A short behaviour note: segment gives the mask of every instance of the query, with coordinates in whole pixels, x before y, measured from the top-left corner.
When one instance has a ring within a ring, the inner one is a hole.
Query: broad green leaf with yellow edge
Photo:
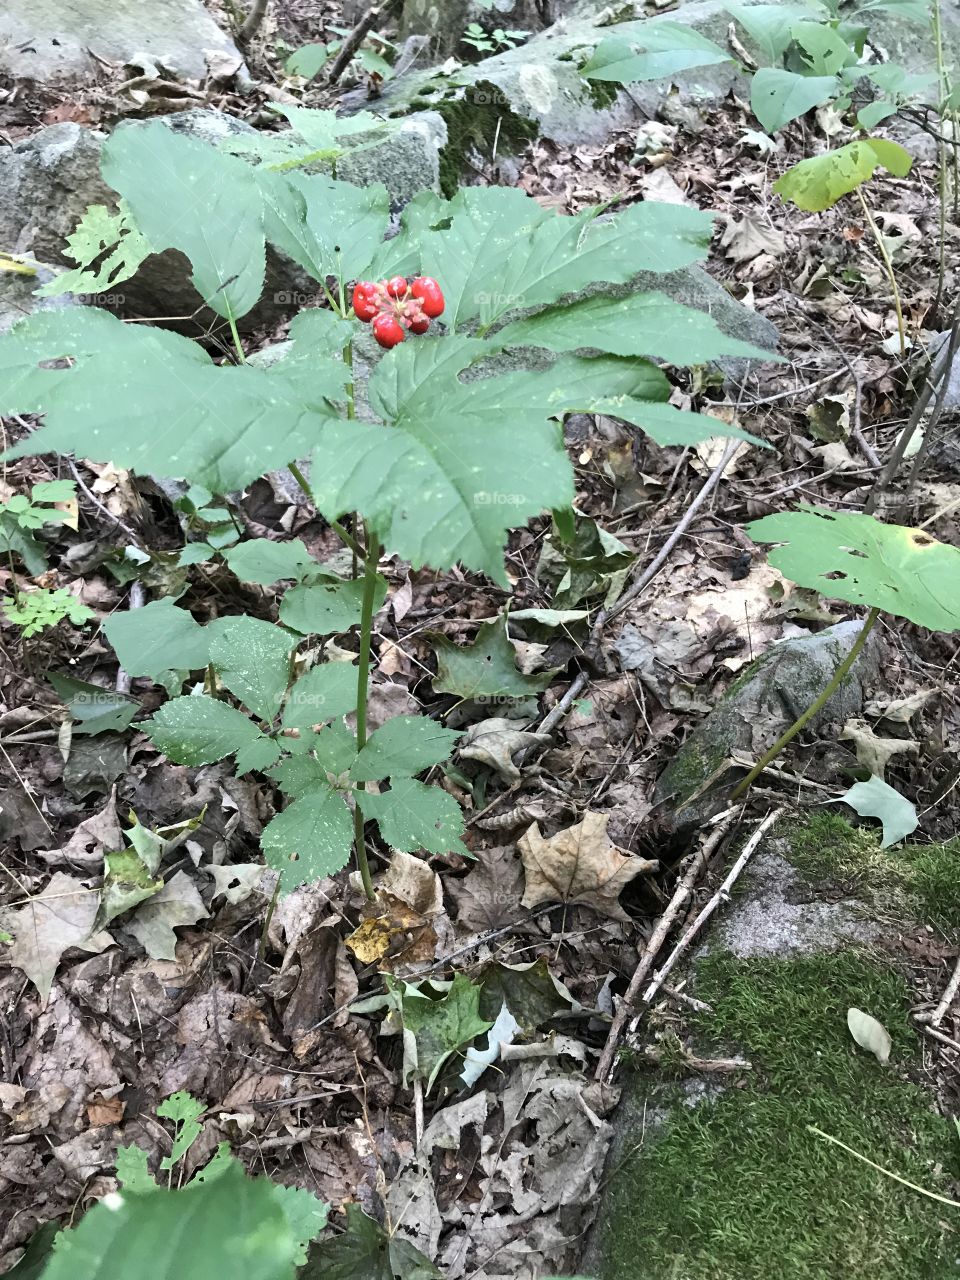
[[[804,211],[821,211],[834,205],[841,198],[871,178],[878,166],[882,166],[898,177],[904,177],[911,167],[913,159],[901,145],[884,139],[865,138],[859,139],[840,148],[802,161],[785,172],[774,185],[774,191]]]

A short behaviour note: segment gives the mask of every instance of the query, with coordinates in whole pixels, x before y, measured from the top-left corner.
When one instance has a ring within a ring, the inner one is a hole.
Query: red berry
[[[408,326],[412,333],[420,335],[426,333],[429,327],[430,321],[425,315],[416,316],[408,321]]]
[[[407,281],[404,277],[396,276],[388,281],[386,285],[386,291],[390,297],[397,299],[401,298],[407,293],[408,287]]]
[[[439,284],[435,279],[428,277],[418,277],[413,282],[411,289],[413,296],[420,300],[424,312],[428,318],[435,318],[442,314],[445,306],[445,300]]]
[[[373,322],[372,329],[374,337],[380,346],[389,349],[395,346],[404,340],[405,336],[404,330],[395,316],[385,312],[377,315]]]
[[[369,322],[378,314],[379,306],[376,296],[377,287],[371,282],[361,281],[354,286],[352,302],[354,311],[359,319],[365,322]]]

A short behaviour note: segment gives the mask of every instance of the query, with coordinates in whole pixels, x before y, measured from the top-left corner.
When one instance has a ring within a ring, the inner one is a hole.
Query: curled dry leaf
[[[438,876],[424,860],[397,850],[380,882],[377,899],[364,908],[365,918],[345,943],[362,964],[377,963],[382,970],[392,971],[401,966],[427,963],[435,957],[437,934],[431,922],[443,913],[442,887]]]
[[[519,842],[526,878],[526,888],[521,904],[528,908],[547,902],[581,903],[613,918],[624,920],[628,918],[617,900],[622,889],[639,874],[656,872],[659,862],[628,854],[615,846],[606,831],[610,815],[587,811],[580,823],[558,832],[548,839],[544,838],[535,823],[521,836]]]
[[[513,756],[522,749],[535,746],[547,746],[551,741],[551,736],[525,730],[528,722],[496,717],[471,725],[458,747],[459,758],[478,761],[494,769],[510,783],[519,781],[521,774],[519,768],[514,764]]]
[[[847,1024],[851,1035],[860,1047],[873,1054],[881,1064],[886,1064],[889,1060],[892,1044],[890,1035],[879,1021],[869,1014],[852,1006],[847,1013]]]

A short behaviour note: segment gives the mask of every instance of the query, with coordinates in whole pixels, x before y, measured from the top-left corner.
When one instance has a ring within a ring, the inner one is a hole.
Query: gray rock
[[[48,265],[33,263],[36,268],[36,275],[26,275],[6,271],[0,272],[0,333],[6,332],[21,319],[38,311],[56,309],[68,305],[75,305],[75,300],[68,295],[57,298],[40,298],[35,295],[34,290],[52,280],[58,273]]]
[[[394,208],[399,209],[425,189],[440,191],[440,155],[448,140],[447,126],[442,116],[432,110],[412,114],[400,123],[399,128],[374,145],[349,152],[337,162],[337,177],[361,187],[381,182],[387,187]]]
[[[841,623],[818,634],[781,641],[748,667],[723,698],[686,741],[657,782],[653,799],[663,821],[676,830],[693,828],[724,807],[734,780],[746,770],[731,771],[731,754],[752,760],[760,757],[818,696],[854,643],[862,625],[858,621]],[[809,725],[814,729],[830,722],[843,722],[861,712],[866,690],[876,673],[876,651],[871,638],[841,686]]]
[[[215,23],[200,0],[56,0],[5,0],[0,16],[0,73],[41,82],[91,80],[101,76],[103,67],[98,58],[123,66],[140,60],[142,56],[180,77],[202,79],[208,72],[206,53],[235,58],[239,65],[242,59],[232,39]]]

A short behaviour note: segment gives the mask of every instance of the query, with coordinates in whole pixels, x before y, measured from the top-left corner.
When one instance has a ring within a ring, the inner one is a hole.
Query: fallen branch
[[[255,0],[248,15],[237,34],[237,42],[242,45],[249,43],[260,29],[268,8],[269,0]]]
[[[363,14],[354,28],[347,37],[332,64],[326,78],[326,85],[330,87],[336,84],[368,33],[375,27],[399,5],[399,0],[386,0],[386,3],[372,6]]]
[[[930,1019],[929,1025],[937,1028],[960,990],[960,957],[958,957],[956,966],[942,998]]]
[[[617,1007],[595,1075],[597,1081],[604,1081],[611,1075],[616,1051],[625,1025],[633,1010],[633,1003],[683,906],[692,893],[696,880],[734,824],[736,814],[731,814],[709,835],[700,851],[690,856],[689,864],[646,945],[629,984]]]

